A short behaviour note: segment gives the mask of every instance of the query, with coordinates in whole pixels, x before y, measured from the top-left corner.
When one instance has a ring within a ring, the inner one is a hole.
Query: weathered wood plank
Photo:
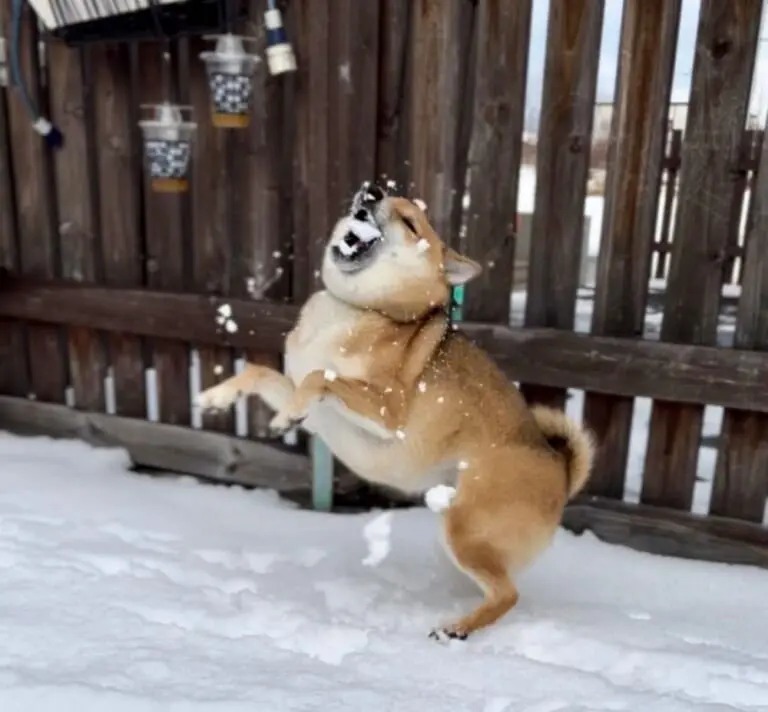
[[[95,107],[95,134],[98,152],[99,214],[103,237],[103,281],[112,287],[136,287],[141,285],[143,278],[141,221],[141,176],[142,166],[141,141],[137,124],[137,100],[131,80],[131,58],[128,46],[100,43],[88,49],[92,54],[93,88]],[[146,413],[144,366],[144,347],[140,338],[127,334],[112,332],[106,335],[114,385],[116,414],[125,416],[144,417]]]
[[[482,262],[485,271],[469,285],[465,305],[465,319],[508,323],[514,259],[514,239],[513,234],[516,211],[525,104],[527,62],[532,6],[531,0],[510,3],[493,0],[478,5],[476,35],[476,60],[474,70],[474,107],[468,166],[470,205],[466,226],[466,241],[462,247],[467,254]]]
[[[294,110],[296,114],[295,163],[293,180],[294,224],[294,253],[291,294],[294,300],[301,303],[320,285],[319,272],[323,250],[331,223],[338,211],[338,206],[329,206],[327,202],[328,149],[329,113],[328,97],[329,65],[329,4],[300,0],[289,5],[286,21],[290,21],[298,60],[298,70],[292,78]]]
[[[290,117],[291,77],[283,76],[271,77],[265,61],[257,65],[254,76],[254,92],[250,124],[247,130],[232,132],[230,149],[231,203],[229,237],[230,241],[232,278],[229,291],[234,296],[259,299],[286,299],[290,297],[293,248],[293,220],[291,204],[292,160],[294,128]],[[244,34],[261,38],[252,50],[263,56],[265,37],[262,29],[266,0],[250,0],[243,28]],[[247,400],[249,431],[252,435],[264,435],[272,415],[266,406],[256,397]],[[237,355],[255,362],[280,367],[280,355],[241,350]]]
[[[681,0],[627,0],[624,7],[616,91],[611,130],[600,255],[598,261],[592,334],[633,337],[642,335],[646,304],[651,254],[656,224],[659,188],[662,174],[668,110],[681,4]],[[591,493],[622,499],[628,457],[633,405],[631,399],[586,393],[584,416],[600,443],[593,476],[589,484]]]
[[[578,534],[590,529],[598,537],[610,543],[624,545],[642,551],[668,556],[675,556],[697,560],[726,562],[733,564],[752,565],[768,568],[768,528],[758,525],[730,519],[698,516],[669,509],[630,504],[593,497],[578,499],[566,508],[563,519],[564,526]]]
[[[96,413],[78,412],[59,405],[37,403],[18,398],[0,397],[0,428],[21,434],[44,434],[59,438],[77,438],[99,446],[122,447],[127,450],[135,464],[171,472],[191,474],[217,481],[269,488],[284,492],[306,489],[310,476],[310,465],[307,458],[277,445],[142,420]]]
[[[379,67],[378,126],[378,137],[376,153],[376,169],[379,176],[395,180],[400,186],[409,186],[410,180],[409,141],[410,137],[409,120],[412,112],[410,107],[411,95],[410,90],[412,45],[411,34],[411,16],[412,6],[409,0],[389,0],[381,3]]]
[[[513,328],[466,322],[460,326],[480,347],[485,348],[513,379],[558,388],[570,387],[614,395],[643,396],[686,403],[702,403],[768,412],[768,354],[758,351],[746,351],[622,338],[593,336],[553,329]],[[145,290],[118,290],[97,286],[37,284],[6,280],[0,289],[0,317],[71,325],[207,344],[257,350],[263,353],[282,353],[285,334],[292,328],[299,310],[295,305]],[[222,331],[214,321],[218,306],[228,303],[240,328],[233,335]]]
[[[728,237],[728,223],[733,196],[732,185],[744,128],[756,48],[761,6],[750,0],[705,0],[702,5],[697,36],[691,95],[683,148],[679,197],[661,337],[665,341],[712,345],[716,343],[724,253]],[[704,410],[697,406],[676,406],[666,403],[654,403],[641,499],[645,503],[687,509],[691,506],[697,466],[698,446]]]
[[[460,209],[465,183],[466,155],[461,151],[462,119],[470,114],[461,110],[466,101],[471,39],[475,10],[474,4],[459,0],[418,0],[412,4],[411,29],[413,68],[411,87],[410,150],[411,186],[415,195],[425,200],[428,206],[431,222],[444,241],[454,245],[458,244]]]
[[[43,140],[32,128],[30,118],[20,99],[14,96],[8,104],[11,152],[15,190],[19,253],[19,265],[22,273],[39,277],[59,276],[60,271],[59,244],[57,233],[56,202],[53,185],[50,151]],[[30,380],[28,391],[41,401],[64,402],[67,381],[62,336],[60,329],[42,325],[27,328],[27,343]],[[43,97],[38,48],[38,32],[30,8],[25,3],[19,51],[21,70],[33,99],[39,106]]]
[[[711,513],[759,522],[763,520],[768,489],[768,416],[738,410],[725,410],[710,509]],[[739,307],[734,344],[736,348],[768,350],[768,141],[763,143],[760,164],[754,186],[746,257],[743,268],[742,291]]]
[[[8,89],[0,80],[0,267],[13,271],[19,268],[19,251],[15,209],[15,199],[8,120]],[[25,349],[26,343],[24,331],[21,325],[10,321],[0,320],[0,362],[3,366],[0,370],[0,394],[17,395],[25,395],[29,388]],[[6,28],[7,24],[3,9],[0,7],[0,36],[7,36]]]
[[[604,3],[603,0],[551,0],[537,154],[537,184],[531,232],[531,247],[525,321],[527,326],[569,329],[573,327],[583,236],[583,212],[590,156],[591,134]],[[523,387],[528,400],[545,402],[562,407],[565,397],[563,391]]]
[[[86,81],[91,81],[89,49],[71,49],[60,41],[52,41],[47,44],[49,60],[50,108],[51,118],[66,136],[65,144],[53,154],[58,222],[58,235],[61,245],[61,276],[67,279],[91,281],[100,279],[102,272],[101,230],[99,223],[96,147],[93,135],[93,86],[86,86]],[[74,327],[66,331],[70,377],[76,407],[91,411],[104,410],[104,379],[106,372],[106,356],[101,335],[91,330]]]
[[[234,256],[232,248],[238,237],[233,235],[232,208],[232,197],[237,185],[235,175],[231,173],[232,163],[233,131],[215,127],[212,122],[210,96],[205,65],[199,58],[200,52],[209,49],[210,41],[195,39],[183,42],[186,50],[180,54],[180,62],[189,76],[188,86],[189,96],[182,96],[182,101],[192,104],[198,122],[192,169],[191,235],[193,270],[190,282],[197,293],[223,295],[228,294],[232,285]],[[197,347],[202,390],[211,387],[233,374],[233,355],[230,350],[206,346]],[[233,432],[234,416],[232,408],[222,413],[203,413],[202,424],[205,429]],[[242,162],[248,159],[241,155]]]
[[[728,229],[724,249],[723,272],[723,282],[727,284],[735,282],[736,258],[740,252],[739,239],[741,231],[742,214],[745,207],[746,193],[750,176],[749,167],[755,139],[755,131],[747,130],[742,134],[736,163],[732,168],[730,212],[728,219]]]
[[[352,195],[363,181],[375,178],[378,94],[379,3],[360,3],[355,0],[334,0],[330,4],[330,23],[334,30],[330,39],[331,64],[328,82],[330,111],[328,144],[329,156],[327,181],[329,206],[332,212],[331,219],[335,221],[339,211],[349,204]]]
[[[147,260],[146,280],[149,287],[164,290],[182,290],[188,286],[191,275],[185,272],[184,239],[184,211],[188,204],[186,195],[154,192],[145,179],[144,199],[145,237]],[[189,424],[191,416],[189,385],[189,371],[190,357],[188,345],[164,340],[155,340],[152,344],[152,362],[157,374],[160,421],[180,425]],[[135,78],[140,89],[140,103],[159,103],[165,100],[172,100],[176,90],[176,78],[172,78],[172,86],[164,86],[163,78],[169,75],[169,70],[163,66],[163,45],[159,43],[148,43],[139,46],[139,64],[132,69],[141,72],[141,81]]]
[[[658,241],[654,247],[658,254],[656,268],[654,275],[657,279],[663,278],[666,274],[669,255],[671,248],[670,242],[673,207],[677,191],[682,145],[682,130],[674,129],[669,134],[668,141],[669,145],[664,162],[666,177],[664,200],[662,211],[662,219]]]

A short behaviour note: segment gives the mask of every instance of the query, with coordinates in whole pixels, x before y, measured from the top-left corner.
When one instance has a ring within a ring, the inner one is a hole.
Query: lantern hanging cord
[[[174,92],[171,62],[171,40],[162,25],[158,4],[158,0],[149,0],[149,6],[157,37],[163,41],[163,47],[161,59],[161,84],[166,97],[170,97]]]
[[[57,147],[63,144],[63,134],[49,119],[41,114],[31,96],[21,71],[19,53],[20,55],[21,29],[23,14],[24,0],[12,0],[12,15],[11,19],[12,31],[10,54],[10,66],[12,82],[18,90],[24,104],[32,120],[32,126],[35,131],[42,136],[50,147]]]
[[[234,25],[234,21],[235,11],[231,0],[223,0],[224,14],[224,19],[225,29],[227,33],[232,33]]]

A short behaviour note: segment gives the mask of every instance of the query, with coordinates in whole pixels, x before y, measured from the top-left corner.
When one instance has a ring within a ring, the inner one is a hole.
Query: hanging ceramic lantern
[[[200,57],[206,64],[211,97],[213,125],[220,128],[244,128],[249,125],[251,100],[253,92],[253,75],[256,64],[261,60],[258,56],[246,52],[242,44],[248,39],[231,33],[217,37],[215,50],[200,53]]]
[[[191,112],[191,107],[166,103],[145,106],[141,108],[151,110],[151,117],[140,121],[139,125],[143,132],[145,160],[149,174],[152,189],[157,192],[167,192],[178,193],[188,190],[188,171],[191,154],[192,140],[197,123],[183,118],[183,111]]]

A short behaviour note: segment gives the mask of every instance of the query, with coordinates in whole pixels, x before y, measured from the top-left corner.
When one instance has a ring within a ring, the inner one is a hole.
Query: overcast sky
[[[530,107],[526,115],[527,130],[535,129],[540,105],[546,41],[547,20],[549,0],[534,0],[528,86],[526,106]],[[623,0],[605,0],[605,7],[597,92],[597,102],[611,101],[614,94],[622,13]],[[686,102],[689,93],[696,32],[699,14],[700,0],[682,0],[680,33],[678,39],[678,51],[673,81],[672,102]],[[767,39],[761,43],[755,74],[752,107],[764,120],[768,99],[768,17],[764,8],[761,36]]]

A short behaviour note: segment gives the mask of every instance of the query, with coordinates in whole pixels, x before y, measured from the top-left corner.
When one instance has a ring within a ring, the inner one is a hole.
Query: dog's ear
[[[482,272],[482,268],[480,264],[458,253],[450,248],[446,248],[444,256],[444,267],[448,283],[453,286],[465,284],[476,277]]]

